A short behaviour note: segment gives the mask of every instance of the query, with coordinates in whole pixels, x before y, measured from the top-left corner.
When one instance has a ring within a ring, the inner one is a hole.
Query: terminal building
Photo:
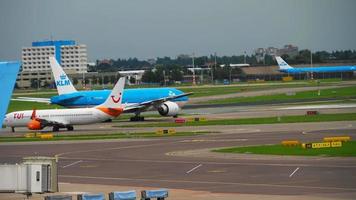
[[[57,60],[66,72],[68,74],[82,74],[87,73],[87,50],[86,45],[78,44],[72,40],[58,40],[54,41],[43,41],[33,42],[31,47],[22,47],[22,69],[17,79],[17,86],[21,88],[27,88],[37,86],[38,88],[38,82],[40,86],[45,86],[52,83],[52,74],[49,60],[49,56],[55,56]]]

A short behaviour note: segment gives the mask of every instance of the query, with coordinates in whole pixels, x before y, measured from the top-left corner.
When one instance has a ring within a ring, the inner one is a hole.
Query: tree
[[[115,75],[111,75],[113,76],[110,76],[110,82],[111,84],[115,84],[117,80]]]
[[[104,84],[108,84],[109,82],[109,77],[108,76],[104,76],[104,81],[103,79]]]
[[[129,81],[131,84],[135,84],[136,82],[136,81],[135,77],[131,76],[129,80]]]
[[[77,85],[78,83],[79,82],[77,78],[73,78],[73,85]]]
[[[98,83],[98,80],[96,76],[93,76],[92,79],[92,84],[95,85]]]
[[[146,70],[143,75],[142,78],[142,82],[151,83],[152,83],[156,82],[155,77],[155,73],[151,70]]]

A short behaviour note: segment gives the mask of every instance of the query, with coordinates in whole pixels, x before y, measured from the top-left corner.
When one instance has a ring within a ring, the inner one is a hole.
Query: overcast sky
[[[255,48],[272,46],[281,47],[285,44],[294,44],[302,48],[310,48],[314,50],[327,50],[356,49],[356,0],[175,0],[74,0],[63,0],[59,1],[51,0],[0,0],[0,60],[21,59],[21,47],[30,46],[32,41],[36,41],[52,39],[59,40],[72,39],[87,45],[89,59],[118,58],[136,57],[143,59],[184,54],[208,55],[216,52],[220,55],[232,55],[241,54],[245,51],[251,53]]]

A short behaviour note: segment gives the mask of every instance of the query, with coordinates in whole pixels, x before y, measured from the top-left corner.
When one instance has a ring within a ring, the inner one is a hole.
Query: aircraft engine
[[[163,103],[158,107],[158,111],[160,115],[165,116],[175,116],[179,113],[180,109],[180,107],[176,103],[169,101]]]
[[[41,130],[43,128],[40,121],[35,120],[31,120],[27,125],[28,129],[31,130]]]

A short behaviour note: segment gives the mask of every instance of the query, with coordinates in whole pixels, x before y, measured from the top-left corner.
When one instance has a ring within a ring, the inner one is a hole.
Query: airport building
[[[19,75],[17,79],[17,83],[18,87],[22,88],[26,88],[37,85],[38,81],[42,87],[52,82],[52,74],[49,60],[49,56],[55,56],[57,60],[61,65],[67,74],[82,74],[87,73],[87,52],[86,45],[78,44],[72,40],[59,40],[55,41],[45,41],[33,42],[31,47],[22,47],[22,70]]]

